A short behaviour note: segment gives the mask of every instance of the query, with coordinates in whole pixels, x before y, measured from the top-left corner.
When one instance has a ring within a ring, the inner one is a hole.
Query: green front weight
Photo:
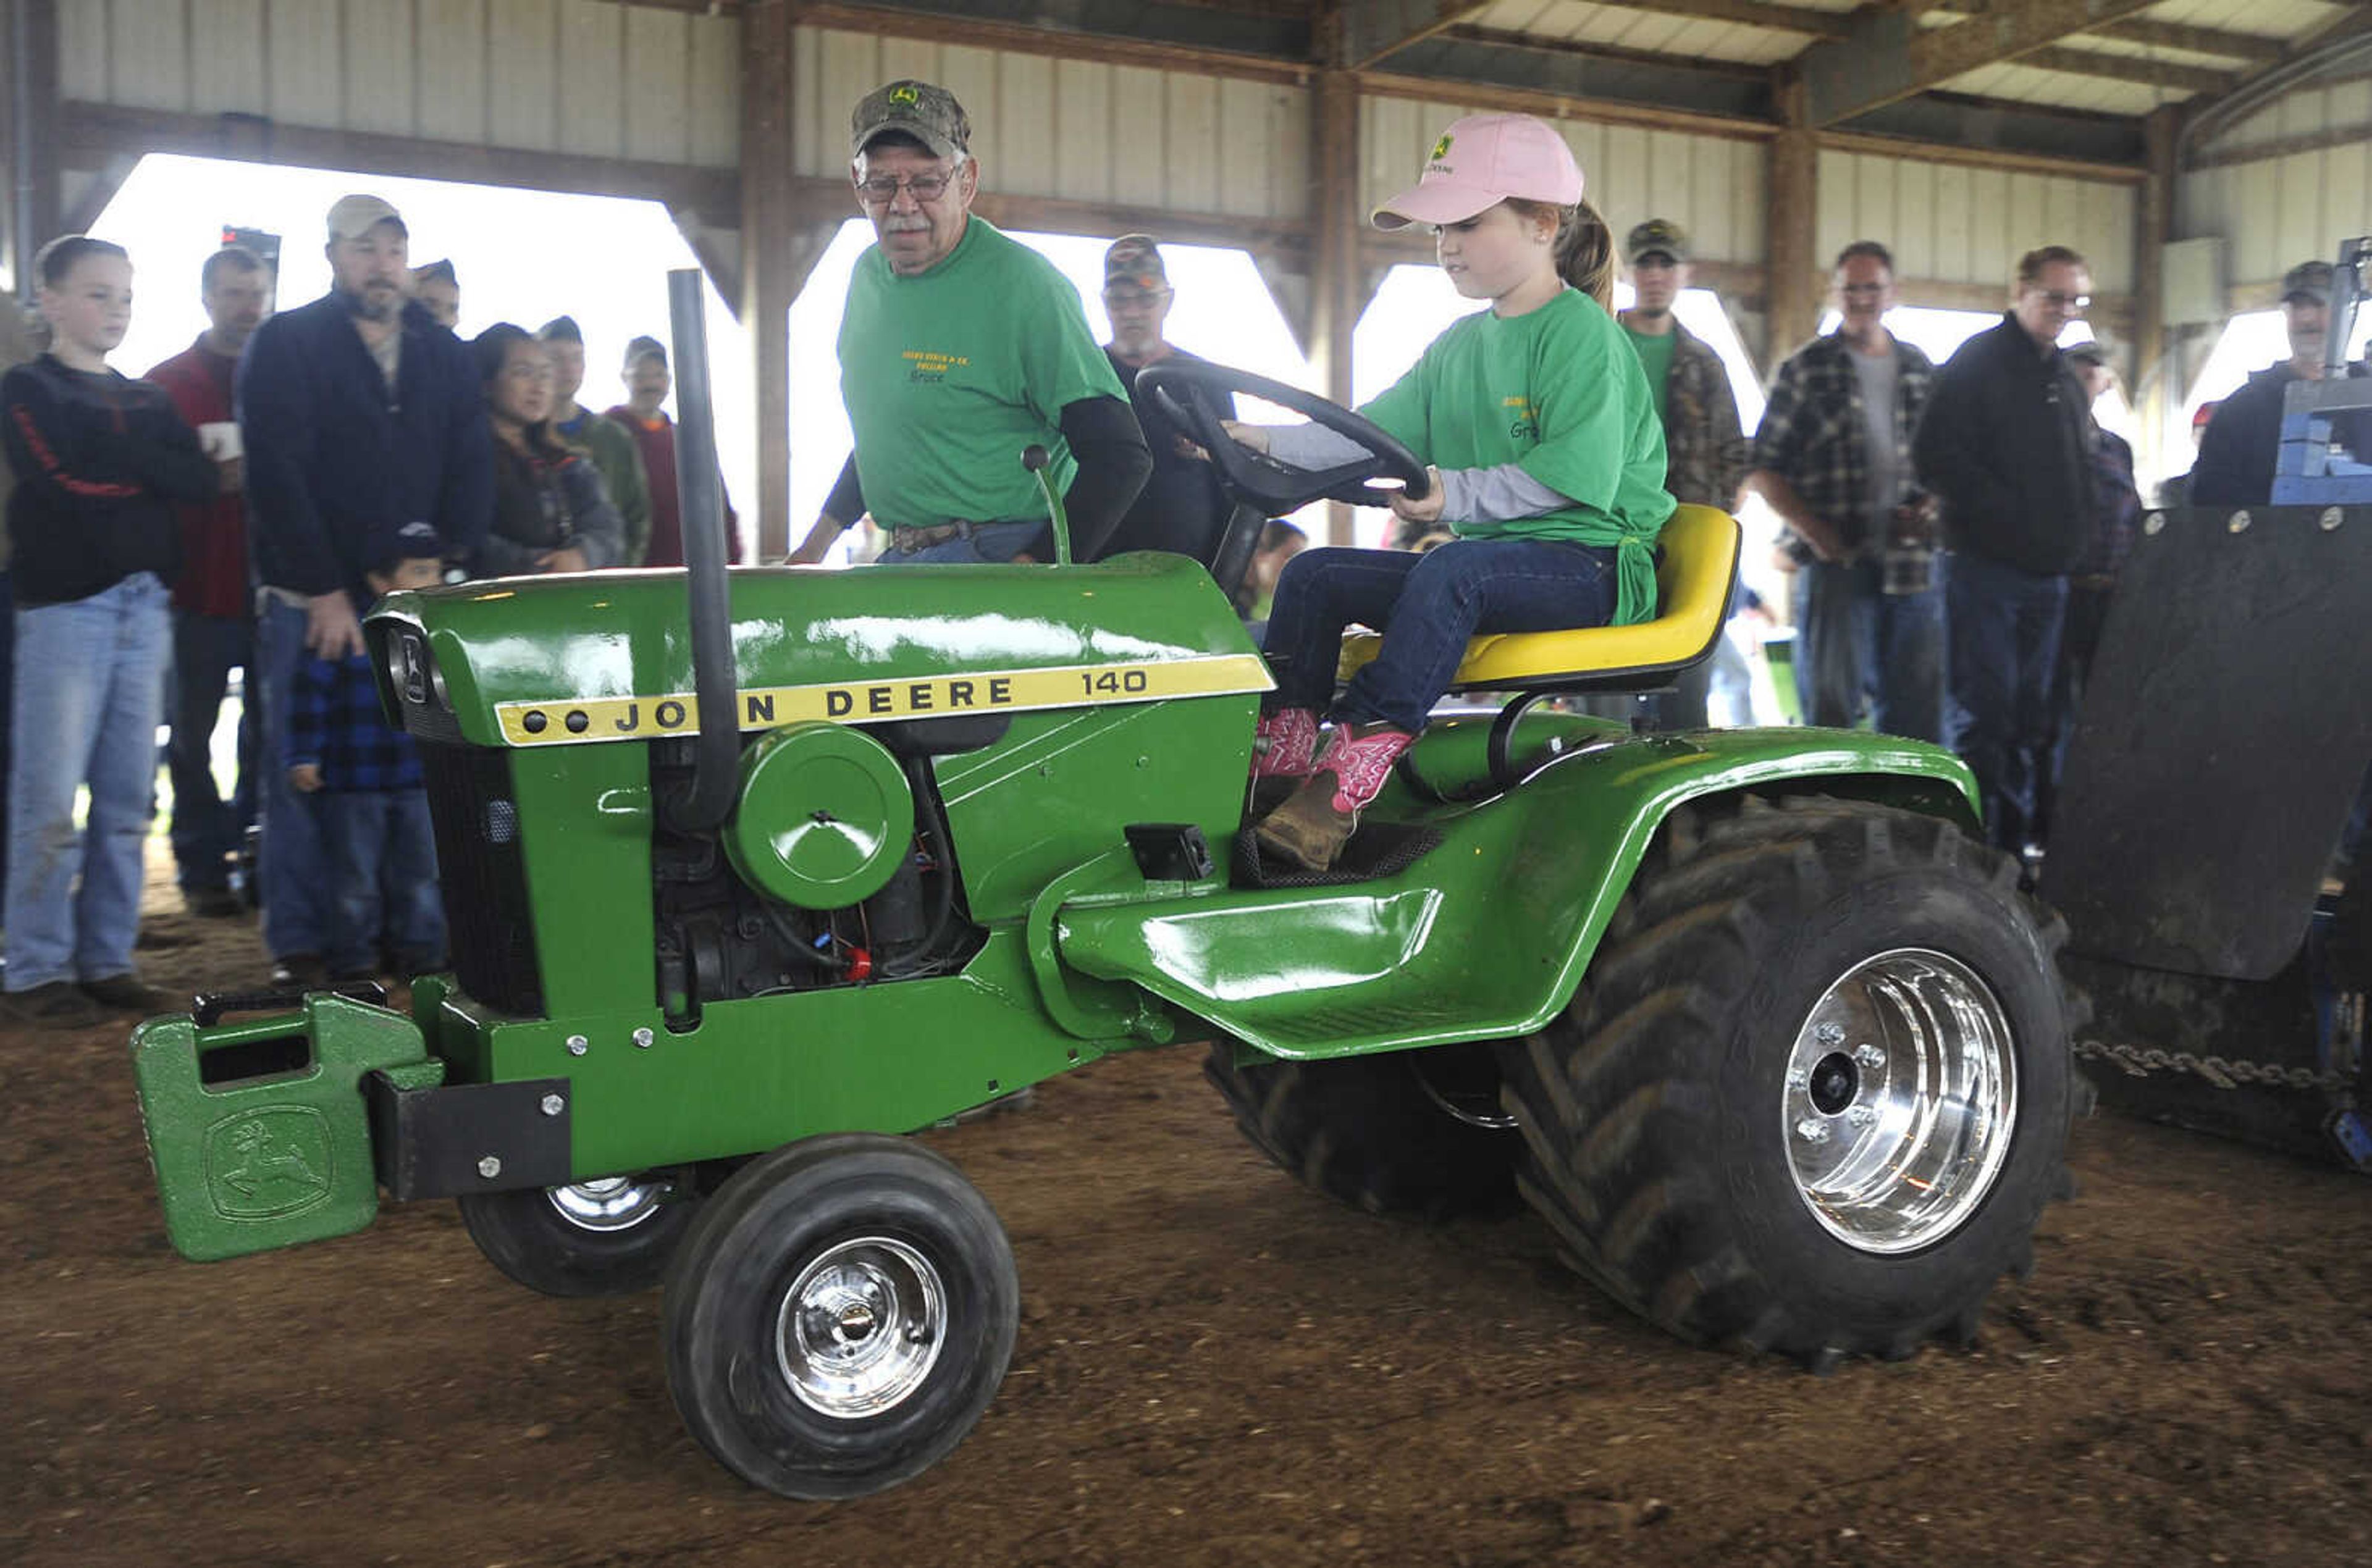
[[[327,993],[315,993],[295,1012],[201,1028],[188,1014],[154,1017],[136,1028],[131,1043],[142,1112],[169,1239],[179,1253],[193,1260],[212,1260],[352,1233],[369,1225],[378,1209],[378,1188],[362,1079],[373,1070],[397,1070],[407,1087],[441,1082],[442,1063],[428,1056],[418,1027],[400,1014]]]

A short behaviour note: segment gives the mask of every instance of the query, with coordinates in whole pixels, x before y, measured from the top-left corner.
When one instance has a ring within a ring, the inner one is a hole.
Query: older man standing
[[[2085,557],[2096,527],[2093,462],[2099,436],[2083,384],[2056,345],[2060,334],[2088,308],[2090,279],[2086,259],[2067,247],[2052,245],[2021,258],[2013,305],[1998,325],[1968,340],[1939,373],[1914,441],[1918,479],[1940,498],[1950,558],[1946,585],[1955,746],[1974,773],[1988,837],[1995,846],[2018,854],[2029,842],[2051,738],[2050,695],[2068,594],[2068,575]]]
[[[224,478],[221,492],[213,502],[180,505],[183,568],[173,592],[173,663],[168,709],[171,738],[168,755],[173,796],[171,840],[184,906],[203,916],[237,915],[243,907],[227,884],[230,861],[254,813],[257,704],[243,701],[237,748],[238,776],[231,802],[222,800],[212,768],[211,743],[232,668],[252,669],[253,604],[250,594],[242,467],[236,447],[234,377],[239,356],[270,311],[272,271],[254,252],[234,245],[211,253],[201,270],[201,296],[210,325],[189,349],[150,369],[147,378],[162,387],[218,461]]]
[[[546,323],[537,333],[550,357],[553,372],[552,426],[564,442],[590,459],[624,525],[624,550],[618,565],[642,565],[648,555],[652,528],[648,479],[634,438],[620,423],[598,415],[576,401],[585,375],[585,351],[580,329],[573,318],[564,315]]]
[[[855,265],[838,343],[843,390],[855,446],[816,524],[790,561],[818,563],[840,533],[868,510],[890,535],[880,563],[1040,561],[1052,558],[1045,503],[1018,457],[1031,444],[1051,453],[1050,479],[1064,487],[1076,558],[1091,560],[1144,484],[1152,462],[1114,369],[1089,334],[1076,291],[1051,263],[970,212],[981,182],[964,110],[944,87],[901,79],[870,93],[852,114],[852,181],[878,241]]]
[[[1169,551],[1209,563],[1231,510],[1211,463],[1134,388],[1135,372],[1156,363],[1201,363],[1198,357],[1168,343],[1164,331],[1174,296],[1157,241],[1147,235],[1131,234],[1117,239],[1106,252],[1103,299],[1111,325],[1112,341],[1103,349],[1126,390],[1150,450],[1152,471],[1142,491],[1094,558],[1100,559],[1134,551]]]
[[[331,206],[327,226],[332,287],[323,298],[274,317],[256,331],[238,376],[252,556],[260,591],[255,643],[264,720],[261,747],[264,934],[277,985],[320,980],[327,926],[320,840],[282,765],[295,670],[308,653],[334,660],[364,650],[355,602],[369,598],[365,572],[393,554],[397,532],[412,522],[430,523],[453,556],[467,560],[487,535],[493,509],[492,450],[477,372],[467,348],[411,296],[407,228],[394,206],[373,195],[349,195]]]
[[[1668,219],[1649,219],[1634,226],[1626,238],[1625,250],[1634,292],[1634,304],[1617,318],[1639,357],[1664,426],[1668,457],[1665,488],[1682,504],[1731,509],[1748,470],[1750,449],[1727,370],[1715,350],[1680,323],[1673,306],[1692,281],[1688,237],[1680,226]],[[1657,727],[1668,730],[1704,727],[1715,660],[1705,659],[1680,675],[1674,690],[1653,699]]]
[[[1929,508],[1913,476],[1912,445],[1936,374],[1926,354],[1889,332],[1883,320],[1897,300],[1891,255],[1878,240],[1858,240],[1840,250],[1831,272],[1839,329],[1797,348],[1777,369],[1755,443],[1750,483],[1773,507],[1788,529],[1787,550],[1794,562],[1795,678],[1805,720],[1819,726],[1851,727],[1867,708],[1881,732],[1937,742],[1945,740],[1946,640],[1944,590],[1929,535]]]
[[[2330,262],[2310,259],[2291,268],[2284,277],[2281,306],[2290,354],[2286,360],[2251,374],[2246,385],[2218,404],[2200,440],[2199,456],[2188,488],[2191,504],[2202,505],[2263,505],[2271,501],[2286,387],[2296,380],[2320,380],[2327,375],[2327,346],[2334,269]],[[2366,459],[2372,419],[2342,415],[2336,422],[2338,438]],[[2367,367],[2360,364],[2348,366],[2351,377],[2366,376]]]

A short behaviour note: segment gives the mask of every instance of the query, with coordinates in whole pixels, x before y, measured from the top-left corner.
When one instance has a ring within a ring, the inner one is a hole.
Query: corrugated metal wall
[[[2122,295],[2132,291],[2137,192],[2128,184],[2002,170],[1885,156],[1823,150],[1819,159],[1818,251],[1824,261],[1855,239],[1874,238],[1890,248],[1901,278],[2009,287],[2017,257],[2037,246],[2056,243],[2073,246],[2089,261],[2096,293]]]
[[[62,98],[183,112],[251,114],[295,125],[711,168],[734,166],[738,150],[738,22],[593,0],[66,0],[59,6]]]
[[[2285,269],[2307,258],[2332,258],[2342,238],[2372,233],[2372,79],[2360,78],[2293,91],[2190,153],[2215,165],[2181,175],[2178,238],[2225,237],[2230,282],[2238,288],[2275,285]],[[2329,135],[2338,145],[2281,153],[2279,143]],[[2270,156],[2227,162],[2226,157],[2263,148]]]
[[[1651,215],[1674,220],[1689,231],[1700,260],[1759,264],[1764,260],[1768,149],[1758,140],[1649,130],[1635,126],[1566,120],[1560,127],[1584,171],[1586,190],[1617,236]],[[1372,97],[1364,100],[1361,131],[1362,205],[1370,209],[1406,187],[1419,176],[1433,144],[1451,122],[1476,110],[1457,105]]]
[[[794,157],[802,175],[843,179],[848,167],[848,115],[864,93],[885,82],[907,76],[938,83],[956,94],[973,123],[972,144],[991,189],[1002,193],[1258,218],[1300,219],[1309,211],[1310,95],[1302,87],[849,32],[802,28],[795,31]]]

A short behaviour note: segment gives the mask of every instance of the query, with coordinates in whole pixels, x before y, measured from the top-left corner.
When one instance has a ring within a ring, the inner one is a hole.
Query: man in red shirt
[[[184,567],[173,593],[174,665],[169,697],[169,763],[173,798],[171,837],[184,903],[196,914],[236,915],[242,907],[229,887],[230,865],[248,826],[255,820],[253,766],[257,715],[252,691],[243,699],[238,747],[238,779],[231,801],[222,800],[211,766],[211,744],[231,668],[251,669],[252,622],[242,472],[234,408],[233,377],[242,350],[269,311],[273,282],[269,267],[250,250],[230,246],[209,256],[202,273],[202,299],[211,325],[188,350],[153,368],[146,377],[163,389],[223,470],[222,493],[212,503],[179,506]]]
[[[655,567],[682,567],[685,563],[678,485],[676,427],[661,406],[672,387],[666,348],[654,338],[638,335],[628,345],[622,377],[628,390],[628,402],[608,409],[606,416],[622,425],[634,439],[648,481],[650,529],[648,551],[642,563]],[[724,493],[721,475],[718,482],[727,528],[727,561],[738,564],[742,559],[737,515]]]

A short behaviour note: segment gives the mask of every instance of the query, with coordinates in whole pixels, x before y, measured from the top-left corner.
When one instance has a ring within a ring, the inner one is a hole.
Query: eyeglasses
[[[935,172],[904,177],[875,176],[853,181],[861,200],[868,205],[884,206],[893,203],[901,191],[909,192],[918,203],[926,203],[942,197],[955,177],[952,172]]]
[[[2052,290],[2033,289],[2029,292],[2040,298],[2052,308],[2079,312],[2088,309],[2092,300],[2088,294],[2073,294]]]

